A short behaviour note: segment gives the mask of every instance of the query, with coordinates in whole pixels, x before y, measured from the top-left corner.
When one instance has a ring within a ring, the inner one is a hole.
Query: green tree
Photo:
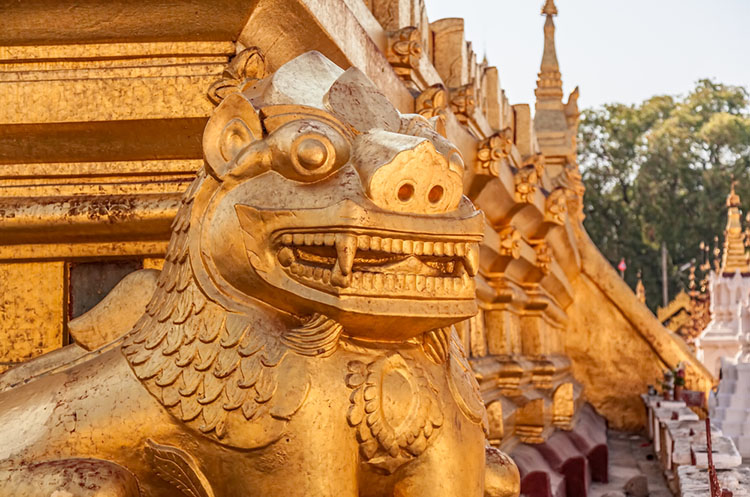
[[[689,94],[683,97],[656,96],[636,105],[610,104],[583,111],[578,137],[579,159],[586,192],[584,197],[585,225],[592,239],[615,267],[623,257],[627,263],[626,282],[635,287],[637,269],[642,270],[648,305],[653,309],[662,304],[660,247],[663,242],[669,253],[668,276],[670,298],[687,284],[688,272],[678,270],[691,260],[700,258],[699,245],[702,240],[713,245],[714,236],[722,234],[726,220],[725,200],[733,177],[738,181],[737,190],[742,199],[745,213],[750,205],[750,94],[746,88],[700,80]]]

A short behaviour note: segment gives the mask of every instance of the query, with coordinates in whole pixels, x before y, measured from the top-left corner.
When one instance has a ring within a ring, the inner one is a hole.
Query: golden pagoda
[[[724,243],[720,271],[722,275],[732,275],[736,272],[750,275],[750,263],[745,248],[743,228],[741,223],[740,198],[735,191],[736,180],[731,183],[731,189],[726,201],[727,211],[727,224],[724,233]]]
[[[554,41],[554,0],[544,3],[544,45],[534,106],[510,103],[500,84],[500,70],[477,58],[459,17],[429,21],[423,0],[281,0],[194,1],[169,7],[145,0],[79,3],[64,0],[20,3],[3,14],[6,25],[0,46],[0,140],[0,370],[0,412],[37,434],[32,444],[14,429],[14,444],[0,446],[0,460],[57,458],[49,468],[12,465],[12,471],[50,471],[90,454],[100,459],[83,469],[120,476],[133,496],[144,482],[151,495],[213,495],[249,493],[274,493],[277,484],[302,495],[347,494],[363,481],[384,494],[428,487],[428,475],[463,475],[431,492],[508,495],[542,484],[556,491],[607,477],[606,428],[638,429],[647,423],[640,395],[661,375],[663,366],[685,363],[687,388],[708,391],[716,380],[683,343],[657,321],[591,242],[582,224],[584,192],[576,154],[578,88],[565,101]],[[58,424],[26,423],[15,402],[44,413],[51,395],[65,395]],[[416,461],[432,469],[407,482],[399,468]],[[463,462],[451,443],[466,435],[472,452]],[[115,451],[102,427],[110,427],[128,449]],[[550,465],[576,459],[569,475]],[[309,465],[312,450],[331,465]],[[335,467],[306,481],[301,474]],[[327,419],[325,436],[314,420]],[[520,476],[501,450],[521,468]]]

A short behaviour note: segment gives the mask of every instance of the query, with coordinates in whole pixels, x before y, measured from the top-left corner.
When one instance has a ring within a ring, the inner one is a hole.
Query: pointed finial
[[[695,276],[696,268],[694,262],[691,262],[690,268],[689,281],[689,289],[691,293],[695,291],[696,287],[696,274]]]
[[[728,195],[726,203],[727,207],[740,207],[740,197],[736,194],[735,189],[737,182],[736,180],[732,179],[730,191],[729,195]]]
[[[636,295],[638,299],[641,303],[646,303],[646,296],[645,287],[642,281],[642,273],[640,269],[639,269],[637,274]]]
[[[546,2],[542,9],[542,15],[553,16],[557,15],[558,13],[557,9],[554,3],[554,0],[546,0]]]
[[[750,267],[745,249],[745,234],[742,227],[740,208],[741,203],[739,195],[735,191],[737,183],[732,177],[730,192],[726,199],[727,213],[727,223],[724,234],[725,239],[723,249],[723,254],[721,266],[721,272],[725,275],[733,275],[738,271],[743,274],[750,274]]]
[[[554,4],[553,0],[547,0],[542,10],[542,14],[547,16],[544,25],[544,47],[542,59],[535,92],[537,99],[537,110],[544,108],[553,108],[564,112],[564,107],[562,101],[563,94],[561,76],[555,46],[555,26],[552,16],[557,14],[557,10]],[[565,128],[555,131],[561,131],[565,132]]]

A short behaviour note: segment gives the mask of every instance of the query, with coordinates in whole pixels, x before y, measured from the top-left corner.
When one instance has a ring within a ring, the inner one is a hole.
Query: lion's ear
[[[448,139],[444,115],[437,115],[428,119],[428,121],[435,131],[440,134],[444,138]]]
[[[249,100],[241,93],[235,93],[226,97],[214,111],[208,122],[203,135],[203,143],[204,157],[208,171],[218,178],[222,178],[228,171],[232,162],[240,152],[254,142],[262,138],[262,128],[259,116]]]

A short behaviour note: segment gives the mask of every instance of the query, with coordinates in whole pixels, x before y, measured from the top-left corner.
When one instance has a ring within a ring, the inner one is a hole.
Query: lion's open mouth
[[[335,287],[358,294],[418,294],[423,293],[427,296],[456,297],[473,290],[472,278],[477,272],[479,260],[479,246],[477,241],[451,240],[446,237],[422,236],[410,238],[385,233],[356,234],[345,232],[281,232],[275,238],[278,249],[277,257],[283,268],[297,279],[316,286]]]

